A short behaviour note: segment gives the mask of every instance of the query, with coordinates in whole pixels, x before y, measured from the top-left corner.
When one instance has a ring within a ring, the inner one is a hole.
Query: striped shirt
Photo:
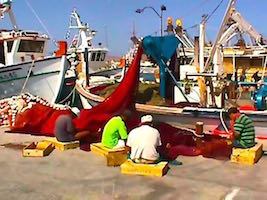
[[[239,118],[235,121],[234,128],[235,132],[239,132],[240,134],[240,135],[237,139],[243,147],[248,148],[249,148],[255,145],[255,131],[253,121],[248,117],[244,114],[243,114],[239,116]]]

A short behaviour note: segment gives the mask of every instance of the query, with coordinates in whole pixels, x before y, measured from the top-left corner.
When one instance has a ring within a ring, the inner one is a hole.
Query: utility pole
[[[140,13],[144,12],[144,10],[149,8],[150,10],[151,8],[160,19],[160,26],[161,32],[161,36],[163,36],[163,11],[166,11],[166,6],[164,5],[162,5],[160,9],[161,9],[161,13],[159,14],[160,13],[156,11],[154,7],[150,6],[147,6],[141,9],[137,9],[135,12],[140,14]]]

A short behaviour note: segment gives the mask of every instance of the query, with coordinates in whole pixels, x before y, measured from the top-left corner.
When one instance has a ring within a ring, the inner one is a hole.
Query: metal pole
[[[215,53],[217,46],[222,35],[224,31],[224,29],[232,13],[231,14],[231,10],[234,5],[236,1],[237,0],[229,0],[229,3],[226,11],[220,28],[215,41],[210,52],[210,54],[206,61],[205,66],[204,72],[205,71],[207,71],[211,62],[211,60],[213,57]]]
[[[199,59],[200,69],[200,73],[204,72],[204,65],[205,65],[204,61],[204,57],[205,41],[205,22],[204,22],[200,24],[200,28],[199,41]]]
[[[160,22],[161,26],[160,24],[161,28],[161,36],[163,36],[163,24],[162,20],[163,12],[164,10],[165,12],[166,8],[163,4],[161,7],[161,13],[159,14],[160,13],[156,11],[154,7],[150,6],[145,6],[145,7],[141,9],[138,9],[134,12],[141,13],[146,9],[149,8],[153,10],[155,13],[160,19]]]
[[[161,26],[161,36],[163,36],[163,28],[162,19],[163,11],[161,9],[161,14],[160,18],[161,22],[160,20]]]
[[[267,65],[267,56],[266,56],[263,68],[261,80],[264,80],[266,67]]]
[[[233,58],[233,75],[232,80],[237,81],[237,75],[236,62],[235,53],[234,51]]]
[[[84,52],[84,56],[85,68],[85,74],[86,82],[86,86],[89,86],[89,67],[88,52],[88,48],[85,48]]]

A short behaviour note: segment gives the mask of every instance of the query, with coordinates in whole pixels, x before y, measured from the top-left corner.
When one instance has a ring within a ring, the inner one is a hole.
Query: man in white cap
[[[158,160],[159,156],[159,155],[156,149],[159,146],[161,146],[161,142],[160,135],[157,129],[156,129],[152,127],[152,123],[153,119],[151,115],[146,115],[141,118],[141,122],[140,126],[134,129],[129,133],[127,143],[126,145],[131,148],[131,152],[130,157],[134,162],[139,163],[154,163]]]

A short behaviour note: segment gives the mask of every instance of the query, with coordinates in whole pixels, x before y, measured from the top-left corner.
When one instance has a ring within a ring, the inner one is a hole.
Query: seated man
[[[105,147],[112,149],[113,148],[120,148],[125,147],[125,141],[123,141],[127,139],[127,129],[125,125],[125,123],[129,118],[130,120],[131,112],[128,110],[127,110],[122,114],[121,118],[120,116],[116,116],[110,119],[105,126],[103,131],[101,144],[102,143]]]
[[[236,107],[233,107],[228,110],[228,114],[230,118],[231,122],[231,125],[234,139],[233,144],[234,147],[239,148],[250,148],[254,146],[255,144],[255,131],[253,123],[253,121],[248,117],[244,114],[240,114],[240,113]]]
[[[89,133],[88,131],[76,132],[74,125],[72,120],[74,116],[78,116],[79,114],[79,109],[75,107],[71,109],[73,116],[71,115],[62,115],[58,117],[55,123],[54,134],[55,132],[55,136],[59,142],[70,142],[75,140],[79,140],[84,137],[88,135]]]
[[[153,119],[151,115],[146,115],[141,118],[141,126],[138,127],[132,130],[129,134],[127,142],[127,146],[131,148],[131,151],[130,158],[137,163],[154,163],[158,160],[159,156],[159,155],[156,149],[159,146],[161,146],[161,142],[160,135],[158,130],[152,127],[152,121]]]
[[[239,81],[242,82],[246,82],[247,81],[246,72],[244,68],[243,67],[241,74],[240,73],[240,77]]]
[[[252,79],[253,79],[256,84],[261,78],[258,73],[260,72],[258,71],[257,71],[252,75]]]

